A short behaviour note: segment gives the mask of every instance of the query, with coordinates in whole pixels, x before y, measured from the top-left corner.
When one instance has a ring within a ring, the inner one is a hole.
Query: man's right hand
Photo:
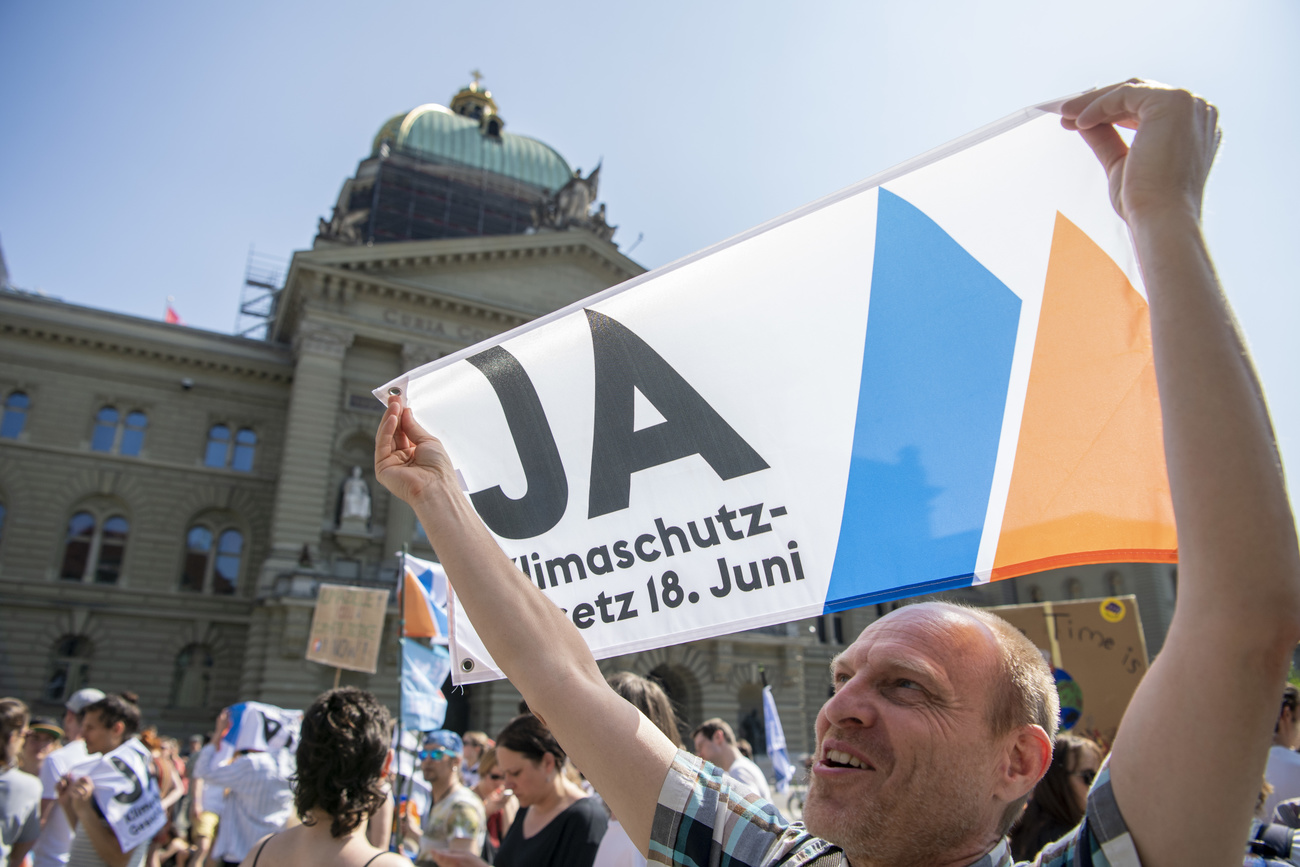
[[[413,505],[429,490],[439,485],[456,485],[455,471],[441,442],[422,428],[399,396],[392,396],[376,435],[375,472],[378,481],[386,488],[407,503]]]

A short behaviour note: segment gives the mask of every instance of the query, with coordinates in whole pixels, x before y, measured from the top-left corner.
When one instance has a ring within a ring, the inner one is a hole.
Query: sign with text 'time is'
[[[491,340],[419,368],[375,390],[380,399],[399,386],[420,423],[444,441],[477,511],[526,578],[564,609],[601,658],[1075,563],[1177,559],[1145,299],[1125,225],[1111,209],[1105,175],[1085,143],[1042,106],[1027,109],[869,180]],[[453,677],[462,684],[501,676],[452,596]]]

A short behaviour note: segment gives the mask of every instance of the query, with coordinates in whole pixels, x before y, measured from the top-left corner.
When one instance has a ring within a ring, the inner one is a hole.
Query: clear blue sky
[[[169,294],[188,323],[231,332],[249,246],[281,258],[307,246],[384,119],[424,102],[446,103],[475,67],[483,72],[510,130],[542,138],[584,171],[604,157],[600,193],[625,249],[644,233],[632,256],[649,267],[661,265],[828,193],[1028,104],[1137,74],[1189,87],[1219,104],[1226,135],[1208,195],[1206,222],[1216,260],[1259,367],[1293,476],[1300,471],[1300,354],[1297,258],[1300,254],[1300,122],[1293,89],[1300,81],[1300,7],[1294,0],[1158,3],[1106,0],[1083,3],[663,2],[652,4],[374,2],[0,3],[0,118],[0,238],[13,283],[71,301],[158,319]]]

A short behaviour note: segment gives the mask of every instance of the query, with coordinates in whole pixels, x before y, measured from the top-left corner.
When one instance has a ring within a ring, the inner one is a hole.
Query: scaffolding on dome
[[[235,335],[263,340],[267,339],[269,325],[276,312],[280,293],[283,287],[288,265],[287,260],[259,253],[250,244],[235,331]]]
[[[321,237],[346,243],[365,244],[492,235],[524,234],[534,229],[534,212],[551,190],[480,168],[438,160],[403,149],[386,147],[379,157],[365,161],[354,180],[349,181],[330,222],[322,221]]]

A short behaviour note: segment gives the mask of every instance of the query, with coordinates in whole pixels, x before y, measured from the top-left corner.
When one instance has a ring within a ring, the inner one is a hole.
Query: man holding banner
[[[904,607],[871,625],[833,664],[835,691],[818,716],[816,752],[803,826],[787,827],[771,806],[723,781],[720,771],[686,754],[608,688],[577,626],[503,554],[463,494],[447,453],[394,398],[377,434],[376,474],[379,481],[414,508],[487,649],[612,808],[638,847],[660,863],[716,863],[724,852],[732,864],[936,864],[992,866],[1011,863],[1003,834],[1049,763],[1058,702],[1049,670],[1019,632],[991,614],[936,603]],[[1128,223],[1148,293],[1168,472],[1178,531],[1180,578],[1178,606],[1162,652],[1131,701],[1107,766],[1093,783],[1084,825],[1042,856],[1042,863],[1144,864],[1239,863],[1276,714],[1276,694],[1300,634],[1300,556],[1265,403],[1214,273],[1200,228],[1201,196],[1218,141],[1217,111],[1202,99],[1163,86],[1133,81],[1087,93],[1062,105],[1063,126],[1080,132],[1107,171],[1113,206]],[[1130,147],[1114,125],[1138,130]]]
[[[123,696],[110,695],[85,708],[81,733],[93,758],[71,770],[58,785],[58,797],[75,834],[68,863],[72,867],[138,867],[144,863],[149,841],[166,825],[167,817],[163,808],[149,750],[134,737],[139,727],[140,713],[134,702]]]

